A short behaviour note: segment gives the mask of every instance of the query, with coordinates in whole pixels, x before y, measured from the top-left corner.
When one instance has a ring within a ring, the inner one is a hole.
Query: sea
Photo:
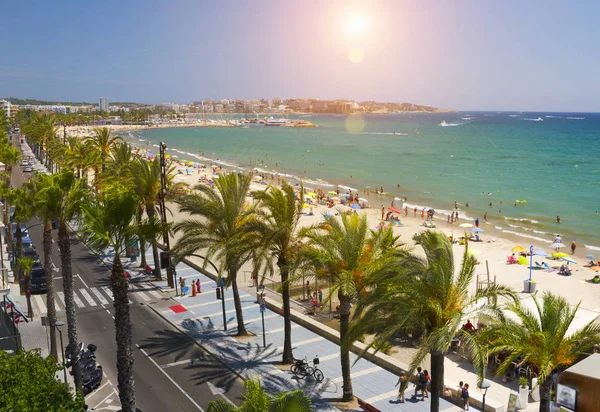
[[[130,132],[124,137],[135,146],[158,152],[158,142],[166,142],[170,154],[194,161],[212,162],[234,170],[253,170],[276,173],[293,182],[303,179],[305,186],[330,190],[339,185],[342,191],[358,190],[361,195],[383,188],[384,194],[370,203],[386,204],[395,198],[396,207],[433,208],[444,220],[458,202],[461,220],[483,219],[485,212],[494,230],[532,242],[552,243],[556,234],[561,234],[564,243],[576,242],[598,256],[600,249],[600,113],[481,112],[471,111],[452,113],[403,113],[354,115],[295,115],[316,124],[318,128],[295,128],[252,125],[248,128],[236,127],[170,128]],[[212,117],[217,120],[240,119],[239,115]]]

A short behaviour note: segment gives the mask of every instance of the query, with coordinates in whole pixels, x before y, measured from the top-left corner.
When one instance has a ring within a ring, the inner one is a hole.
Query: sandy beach
[[[86,137],[94,134],[93,130],[98,127],[102,128],[107,127],[113,134],[118,135],[125,132],[132,131],[171,128],[183,128],[206,127],[234,127],[234,125],[223,123],[221,123],[198,121],[193,122],[179,123],[166,123],[147,125],[89,125],[81,126],[68,126],[66,129],[68,136],[80,137]],[[59,127],[57,131],[61,136],[63,132],[63,129]]]

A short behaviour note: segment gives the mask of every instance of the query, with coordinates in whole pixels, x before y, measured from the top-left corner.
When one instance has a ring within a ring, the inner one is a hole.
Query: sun
[[[351,17],[348,23],[348,27],[349,31],[354,32],[359,32],[364,30],[365,26],[365,22],[364,17],[360,16],[355,16]]]

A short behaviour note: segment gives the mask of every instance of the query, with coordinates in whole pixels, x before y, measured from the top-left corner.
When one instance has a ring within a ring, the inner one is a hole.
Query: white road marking
[[[340,357],[340,353],[338,352],[325,356],[321,357],[319,357],[320,361],[321,362],[329,360],[338,358]]]
[[[79,278],[84,285],[85,287],[89,289],[88,285],[85,282],[82,277],[79,274],[75,275]]]
[[[84,303],[81,300],[77,294],[73,290],[74,299],[77,306],[77,307],[81,308],[85,307]]]
[[[367,368],[367,369],[352,373],[351,375],[351,379],[355,379],[355,378],[382,370],[382,368],[378,366],[373,366],[375,367]],[[340,383],[343,381],[343,377],[340,376],[340,377],[333,379],[332,382],[336,383]]]
[[[178,385],[176,381],[171,378],[148,354],[137,344],[136,343],[136,347],[155,365],[181,392],[187,397],[189,401],[201,411],[204,412],[204,410],[192,399],[190,395],[186,392]]]
[[[320,337],[317,337],[313,338],[298,342],[299,343],[292,343],[292,347],[294,348],[308,344],[319,341],[323,340],[325,338],[318,336]],[[278,348],[278,350],[282,350],[285,348],[282,346]]]
[[[61,303],[66,307],[64,295],[64,293],[60,291],[59,290],[56,294],[56,295]]]
[[[96,297],[101,303],[102,304],[107,305],[108,303],[108,302],[100,292],[97,288],[94,287],[90,288],[90,289]]]
[[[102,289],[107,295],[111,301],[113,300],[113,296],[112,292],[109,287],[105,286],[101,286]]]
[[[186,305],[184,306],[188,309],[193,308],[206,306],[216,304],[222,302],[219,300],[211,300],[213,301],[198,304],[190,305]],[[231,301],[235,298],[232,297],[230,298],[226,298],[224,302]]]
[[[160,294],[161,293],[157,291],[153,289],[151,290],[150,290],[147,292],[153,296],[158,299],[162,299],[164,297]]]
[[[184,360],[170,363],[160,366],[164,369],[171,367],[185,364],[189,363],[193,361],[193,359],[187,359],[189,360]]]
[[[43,301],[43,300],[40,295],[32,295],[37,304],[41,314],[47,314],[47,308]]]
[[[149,296],[147,296],[145,292],[138,286],[136,286],[134,292],[134,293],[136,296],[140,296],[145,302],[147,302],[151,300]]]
[[[90,295],[85,289],[79,289],[80,292],[84,298],[89,304],[91,306],[96,306],[97,304]]]

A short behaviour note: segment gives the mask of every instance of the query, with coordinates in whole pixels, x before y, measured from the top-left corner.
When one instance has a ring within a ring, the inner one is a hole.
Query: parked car
[[[25,172],[31,172],[33,171],[32,167],[28,166],[27,166],[22,170]]]
[[[31,281],[31,293],[43,293],[47,291],[46,279],[46,275],[44,270],[41,265],[36,265],[32,270],[30,277]]]
[[[35,262],[39,261],[39,256],[35,248],[34,247],[30,247],[28,248],[24,248],[23,251],[23,257],[28,257],[35,261]]]
[[[25,236],[22,236],[22,241],[23,249],[30,248],[34,248],[33,241],[27,235],[23,235]]]
[[[24,225],[21,225],[21,233],[22,237],[29,237],[29,233],[28,231]],[[13,238],[17,237],[16,236],[17,223],[13,222],[12,224],[12,228]],[[11,212],[13,210],[12,206],[11,208]]]

